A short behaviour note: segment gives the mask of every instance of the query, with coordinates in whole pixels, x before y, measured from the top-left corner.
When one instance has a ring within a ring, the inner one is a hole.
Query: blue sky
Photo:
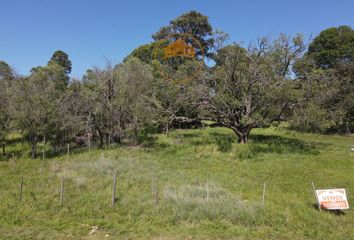
[[[59,49],[68,53],[73,64],[72,76],[81,77],[85,70],[93,66],[103,66],[107,59],[114,63],[118,63],[137,46],[151,42],[151,35],[162,26],[167,25],[170,20],[190,10],[196,10],[208,16],[213,27],[229,33],[231,42],[245,42],[256,41],[257,37],[265,35],[277,36],[281,32],[290,35],[297,33],[302,33],[307,37],[314,36],[328,27],[344,25],[354,26],[354,0],[333,1],[327,0],[318,1],[302,0],[293,1],[279,0],[251,0],[245,1],[217,0],[213,1],[199,0],[140,1],[136,0],[122,1],[58,0],[54,1],[36,0],[27,1],[11,0],[0,0],[0,59],[7,62],[22,74],[27,74],[33,66],[45,65],[53,52]]]

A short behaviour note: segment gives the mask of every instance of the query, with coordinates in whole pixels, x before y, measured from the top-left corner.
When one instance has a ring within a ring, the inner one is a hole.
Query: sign
[[[319,206],[323,209],[331,210],[348,209],[349,209],[349,205],[348,203],[345,189],[323,189],[321,190],[316,190],[316,195]]]

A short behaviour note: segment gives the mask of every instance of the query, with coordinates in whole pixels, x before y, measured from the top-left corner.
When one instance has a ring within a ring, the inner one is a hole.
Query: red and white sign
[[[317,198],[319,204],[322,209],[334,210],[343,209],[349,209],[349,205],[348,203],[345,189],[325,189],[321,190],[316,190],[316,194]]]

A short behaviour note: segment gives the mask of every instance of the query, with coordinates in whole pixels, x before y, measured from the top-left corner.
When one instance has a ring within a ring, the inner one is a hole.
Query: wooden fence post
[[[11,167],[14,169],[16,169],[16,165],[14,153],[12,153],[12,158],[10,160]]]
[[[67,147],[67,154],[69,158],[70,152],[70,144],[68,142]]]
[[[262,199],[261,204],[263,208],[265,201],[266,184],[266,182],[264,182],[263,186]]]
[[[113,183],[112,198],[112,207],[116,206],[115,205],[116,199],[116,186],[117,174],[117,170],[115,170],[113,176]]]
[[[45,163],[45,151],[43,147],[42,152],[42,173],[44,171]]]
[[[64,178],[62,175],[61,182],[60,199],[60,206],[64,205],[63,204],[64,192]]]
[[[157,181],[157,177],[155,176],[152,181],[152,191],[154,205],[155,203],[157,206],[158,202],[158,196]]]
[[[206,200],[208,203],[209,199],[209,181],[207,181],[206,188],[206,195],[207,193]]]
[[[20,204],[22,202],[22,198],[23,188],[23,175],[21,175],[20,188],[19,198]]]

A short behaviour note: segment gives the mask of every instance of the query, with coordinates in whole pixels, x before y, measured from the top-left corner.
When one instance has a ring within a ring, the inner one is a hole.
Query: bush
[[[153,136],[154,133],[155,135],[158,131],[159,130],[155,127],[151,126],[146,126],[146,127],[139,131],[139,137],[138,135],[139,141],[142,145],[147,147],[151,147],[155,144],[156,140],[156,136]]]
[[[216,144],[218,147],[218,151],[223,152],[227,152],[231,151],[232,147],[232,144],[234,140],[235,139],[230,136],[225,136],[221,137],[216,137],[215,140]]]

